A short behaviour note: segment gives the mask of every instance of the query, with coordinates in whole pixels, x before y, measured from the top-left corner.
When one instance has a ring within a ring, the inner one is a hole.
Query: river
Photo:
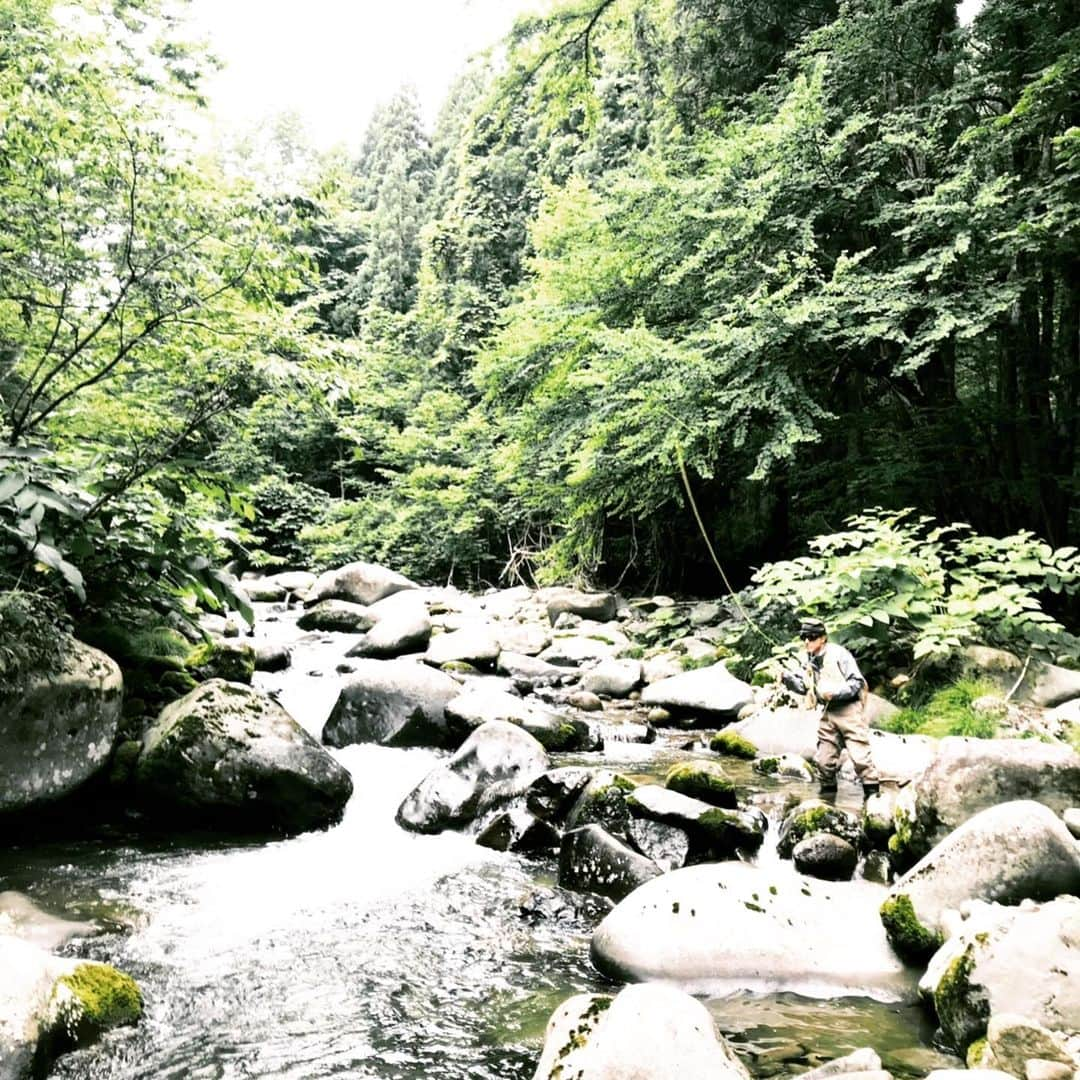
[[[0,886],[25,892],[50,913],[103,920],[110,932],[75,944],[78,953],[109,962],[135,976],[143,989],[147,1013],[140,1026],[111,1033],[100,1045],[60,1058],[48,1076],[75,1080],[230,1080],[246,1076],[306,1080],[321,1077],[366,1077],[402,1080],[512,1080],[532,1077],[547,1019],[560,1000],[579,991],[611,991],[587,961],[591,925],[585,915],[562,921],[534,921],[522,915],[521,904],[532,892],[553,885],[554,863],[489,852],[462,835],[417,836],[400,830],[392,819],[400,800],[439,759],[437,752],[354,745],[333,753],[352,774],[356,790],[339,825],[327,831],[271,842],[227,841],[182,833],[158,840],[115,832],[70,842],[22,845],[0,852]],[[707,1002],[719,1026],[758,1076],[794,1071],[868,1044],[899,1077],[922,1076],[932,1066],[955,1063],[928,1048],[932,1030],[917,1005],[853,999],[821,1002],[789,995],[740,994]],[[346,642],[340,635],[320,635],[299,643],[290,673],[257,676],[309,730],[319,730],[335,695],[333,673]],[[632,774],[656,775],[675,754],[672,741],[650,745],[614,744],[603,759]],[[776,783],[744,770],[734,777],[769,799]],[[287,620],[270,631],[289,638],[295,634]]]

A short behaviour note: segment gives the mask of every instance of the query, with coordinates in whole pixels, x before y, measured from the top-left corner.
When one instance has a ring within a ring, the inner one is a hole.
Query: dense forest
[[[1032,533],[1059,550],[1077,535],[1080,416],[1080,8],[1066,0],[987,0],[970,25],[960,25],[954,0],[575,0],[518,21],[504,48],[474,62],[453,87],[431,132],[407,88],[374,113],[357,156],[314,153],[289,117],[211,155],[196,151],[176,117],[199,112],[204,60],[177,13],[158,0],[98,0],[67,9],[42,0],[0,0],[0,589],[52,595],[79,621],[232,592],[221,565],[326,567],[366,558],[425,580],[463,584],[574,579],[703,595],[721,588],[703,533],[737,580],[869,507],[905,508],[991,536]]]

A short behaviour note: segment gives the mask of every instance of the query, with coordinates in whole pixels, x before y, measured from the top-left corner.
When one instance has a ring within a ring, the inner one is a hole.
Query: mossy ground
[[[752,742],[733,732],[722,731],[715,734],[710,742],[710,750],[722,755],[751,760],[757,756],[757,749]]]
[[[889,941],[900,957],[913,965],[924,964],[942,944],[943,938],[941,934],[930,930],[919,921],[909,897],[905,893],[885,900],[880,909],[880,913]]]
[[[923,704],[906,708],[882,724],[882,729],[898,734],[923,734],[938,738],[950,735],[956,735],[980,738],[993,738],[997,733],[997,724],[991,717],[977,713],[972,708],[972,703],[980,697],[995,693],[995,687],[980,681],[968,679],[956,682],[933,693]]]
[[[688,761],[675,764],[668,773],[664,782],[667,788],[689,797],[698,799],[716,807],[735,808],[737,804],[737,794],[734,783],[724,775],[721,768],[717,763]]]

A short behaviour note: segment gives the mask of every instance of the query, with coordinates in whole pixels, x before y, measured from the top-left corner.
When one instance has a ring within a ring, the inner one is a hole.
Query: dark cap
[[[798,634],[800,638],[806,640],[817,638],[827,634],[827,629],[823,621],[817,618],[805,618],[800,622]]]

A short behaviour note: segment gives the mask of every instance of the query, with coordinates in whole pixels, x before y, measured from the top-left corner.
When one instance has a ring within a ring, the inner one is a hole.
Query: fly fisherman
[[[864,702],[866,683],[851,653],[841,646],[827,642],[827,627],[820,619],[808,618],[801,622],[798,633],[805,646],[805,665],[801,671],[785,671],[782,675],[783,684],[794,693],[806,695],[808,709],[820,710],[815,759],[820,775],[820,791],[824,797],[835,797],[840,751],[846,746],[866,799],[879,791],[879,778],[871,757],[868,726],[864,717]]]

